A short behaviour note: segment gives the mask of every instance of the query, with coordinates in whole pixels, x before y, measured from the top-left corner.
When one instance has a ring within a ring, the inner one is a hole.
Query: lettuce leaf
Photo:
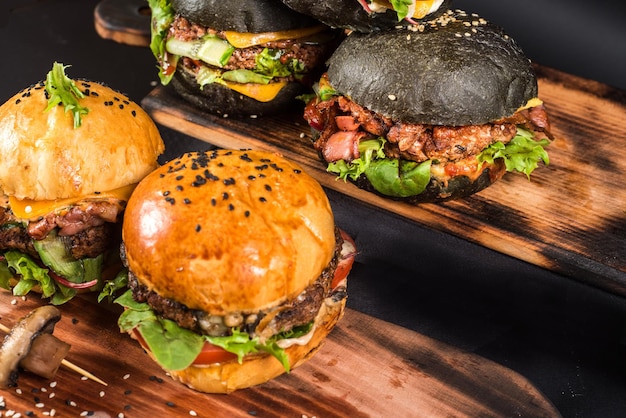
[[[175,12],[169,0],[148,0],[148,4],[151,10],[151,37],[150,48],[159,65],[159,69],[158,73],[160,80],[163,85],[168,85],[175,72],[166,69],[173,65],[175,69],[179,56],[168,56],[165,45],[169,28],[175,16]]]
[[[530,179],[530,175],[538,165],[538,161],[543,161],[544,165],[549,165],[549,156],[543,147],[551,144],[547,138],[539,141],[534,141],[534,136],[532,132],[523,128],[518,127],[516,136],[506,145],[500,142],[497,142],[489,146],[478,155],[477,159],[480,165],[485,162],[493,164],[496,159],[503,158],[507,171],[517,171],[526,174],[527,178]]]

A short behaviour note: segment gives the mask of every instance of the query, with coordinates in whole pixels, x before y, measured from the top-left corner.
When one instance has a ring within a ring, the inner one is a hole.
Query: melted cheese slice
[[[281,89],[287,85],[287,82],[277,82],[266,84],[247,83],[245,84],[225,81],[225,85],[231,89],[261,102],[268,102],[272,100],[277,96]]]
[[[410,4],[408,6],[408,17],[417,19],[421,19],[427,15],[436,11],[440,7],[444,0],[415,0]],[[393,9],[392,4],[386,0],[374,0],[369,6],[370,10],[374,12],[384,13],[387,9]]]
[[[250,33],[245,33],[230,31],[225,31],[224,34],[227,41],[236,48],[245,48],[274,41],[289,39],[298,39],[318,33],[326,29],[326,27],[322,25],[312,27],[290,30],[272,32]]]
[[[76,202],[88,199],[109,199],[109,198],[127,201],[137,184],[133,184],[110,191],[95,193],[75,198],[37,201],[29,199],[18,199],[12,196],[9,197],[9,205],[15,216],[22,219],[34,219],[64,208],[70,206]]]
[[[520,107],[517,111],[519,111],[523,110],[542,105],[543,103],[544,102],[540,99],[536,97],[531,99],[530,99],[526,104]]]

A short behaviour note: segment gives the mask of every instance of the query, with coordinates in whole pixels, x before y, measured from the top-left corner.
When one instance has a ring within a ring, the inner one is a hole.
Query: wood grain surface
[[[422,335],[349,309],[314,357],[299,368],[266,384],[225,395],[213,395],[198,393],[169,378],[127,334],[120,334],[116,322],[120,311],[118,306],[105,303],[97,304],[91,295],[83,295],[62,306],[62,320],[56,325],[54,336],[72,345],[67,359],[104,380],[109,386],[83,379],[76,373],[62,366],[52,382],[23,371],[20,375],[17,388],[0,391],[5,403],[4,412],[11,410],[26,415],[29,411],[41,417],[54,409],[56,416],[74,416],[117,417],[121,412],[126,417],[165,417],[188,416],[191,410],[201,417],[441,417],[558,417],[559,413],[528,380],[511,370],[476,355],[464,352]],[[28,312],[43,303],[37,295],[24,299],[15,297],[3,290],[0,294],[0,322],[10,327]]]
[[[626,297],[626,127],[626,95],[623,91],[548,68],[537,66],[540,96],[545,102],[557,139],[547,148],[551,160],[548,166],[540,165],[529,181],[524,175],[510,173],[489,188],[466,199],[438,204],[409,205],[383,198],[360,190],[350,183],[336,180],[335,176],[326,172],[311,144],[310,131],[300,112],[270,117],[237,119],[220,117],[202,112],[185,103],[168,89],[158,86],[141,103],[158,123],[223,148],[245,148],[274,150],[299,163],[323,185],[353,198],[361,204],[369,205],[401,216],[436,230],[452,234],[494,250]]]

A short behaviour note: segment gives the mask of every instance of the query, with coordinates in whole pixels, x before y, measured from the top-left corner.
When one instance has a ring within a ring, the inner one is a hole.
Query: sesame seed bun
[[[136,183],[157,167],[157,157],[164,151],[164,145],[155,124],[141,108],[124,95],[99,83],[87,81],[76,81],[77,86],[87,96],[80,100],[81,105],[89,109],[89,113],[82,117],[82,126],[74,128],[72,114],[59,105],[45,111],[48,101],[43,83],[32,86],[18,93],[0,107],[0,175],[0,192],[19,199],[48,200],[78,197],[96,192],[108,191]]]
[[[265,152],[216,150],[208,152],[186,154],[160,167],[139,183],[127,205],[123,227],[123,236],[128,267],[141,283],[165,298],[173,299],[190,309],[201,310],[213,315],[224,315],[230,312],[254,312],[277,306],[300,293],[317,279],[333,257],[336,246],[334,218],[326,194],[319,184],[296,165],[277,154]]]
[[[512,115],[538,93],[536,77],[531,63],[517,43],[499,27],[479,17],[461,11],[449,12],[420,28],[392,30],[365,34],[353,33],[339,46],[328,62],[328,78],[334,89],[362,106],[387,117],[405,122],[438,125],[459,126],[481,124]],[[383,69],[393,68],[392,72]]]

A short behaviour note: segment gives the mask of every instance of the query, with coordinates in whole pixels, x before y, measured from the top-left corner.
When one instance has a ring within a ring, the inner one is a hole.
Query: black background
[[[493,360],[524,375],[548,397],[565,417],[618,417],[626,414],[626,300],[445,234],[435,232],[397,217],[360,205],[332,191],[328,191],[338,224],[356,238],[360,253],[351,276],[349,303],[351,307],[409,328]],[[153,58],[148,50],[103,40],[94,31],[93,20],[94,0],[0,0],[0,102],[4,101],[23,88],[44,78],[54,60],[73,65],[68,71],[71,76],[103,81],[139,102],[154,86],[157,80]],[[492,0],[456,1],[453,6],[478,13],[504,27],[535,62],[625,89],[626,47],[625,15],[618,1],[539,0],[513,1]],[[168,159],[185,150],[207,148],[206,144],[180,135],[167,129],[161,129],[168,148],[164,159]]]

